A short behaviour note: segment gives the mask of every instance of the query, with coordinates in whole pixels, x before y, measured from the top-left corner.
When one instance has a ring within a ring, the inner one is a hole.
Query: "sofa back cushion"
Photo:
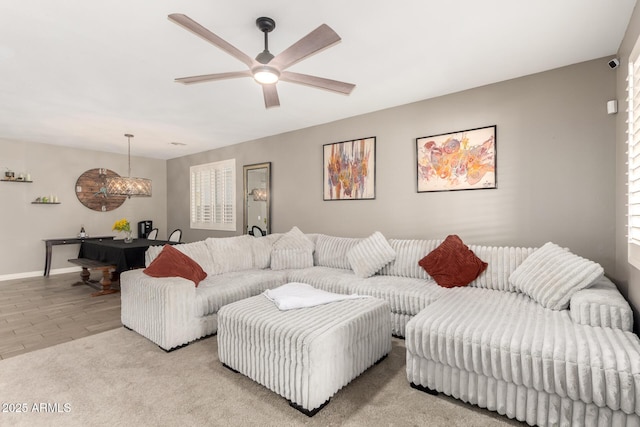
[[[153,261],[159,255],[163,248],[163,246],[155,245],[157,246],[149,246],[146,251],[145,254],[145,267],[149,267],[150,265]]]
[[[166,243],[161,251],[143,272],[149,276],[162,278],[167,277],[181,277],[193,281],[197,288],[198,284],[207,277],[207,273],[193,259],[186,255],[181,251]]]
[[[265,269],[270,267],[271,263],[271,256],[274,243],[283,235],[279,233],[271,234],[261,237],[253,238],[250,244],[252,249],[253,261],[253,268],[258,269]]]
[[[535,248],[485,246],[473,245],[469,245],[469,248],[481,259],[489,265],[484,272],[479,275],[477,279],[470,283],[469,286],[481,288],[505,291],[515,291],[514,286],[510,283],[509,278],[511,274],[529,255],[535,251]]]
[[[382,268],[378,274],[412,278],[427,279],[432,279],[419,264],[419,261],[439,246],[443,240],[417,240],[395,239],[389,239],[388,242],[395,252],[396,256],[394,260]]]
[[[174,248],[177,249],[192,259],[208,274],[216,274],[214,271],[214,267],[209,249],[204,241],[195,241],[197,242],[173,245]],[[145,264],[148,268],[155,258],[159,255],[163,248],[163,246],[150,246],[145,254]]]
[[[347,255],[348,251],[360,242],[361,238],[355,238],[337,237],[321,234],[317,237],[314,255],[314,265],[318,266],[336,268],[350,270],[351,268]]]
[[[246,270],[254,268],[252,245],[252,241],[255,237],[248,235],[243,235],[225,238],[207,238],[205,241],[211,256],[213,267],[213,274],[220,274],[230,272]]]

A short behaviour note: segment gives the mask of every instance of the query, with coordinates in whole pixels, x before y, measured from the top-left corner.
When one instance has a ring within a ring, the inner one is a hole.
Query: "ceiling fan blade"
[[[323,89],[344,94],[349,95],[356,86],[353,84],[314,76],[285,71],[280,74],[280,80],[288,82],[300,84]]]
[[[175,78],[175,82],[186,84],[200,83],[205,82],[219,80],[229,79],[243,77],[251,77],[251,73],[247,70],[248,71],[242,71],[222,73],[211,74],[195,76],[179,78]]]
[[[280,105],[277,89],[275,84],[262,84],[264,99],[266,108],[276,107]]]
[[[342,39],[327,24],[323,24],[279,54],[269,62],[269,65],[276,67],[281,71],[306,58],[320,51],[333,45]]]
[[[169,14],[168,19],[177,24],[199,36],[239,60],[251,68],[255,65],[255,61],[250,57],[232,45],[213,33],[190,18],[183,14]]]

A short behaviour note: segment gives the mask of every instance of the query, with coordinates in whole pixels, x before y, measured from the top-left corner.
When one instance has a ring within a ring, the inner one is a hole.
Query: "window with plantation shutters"
[[[235,159],[231,159],[212,163],[194,166],[190,167],[190,228],[232,231],[236,231],[235,184],[236,174]]]
[[[628,105],[628,175],[627,202],[628,206],[628,262],[640,269],[640,42],[637,42],[630,57],[629,62],[627,85]]]

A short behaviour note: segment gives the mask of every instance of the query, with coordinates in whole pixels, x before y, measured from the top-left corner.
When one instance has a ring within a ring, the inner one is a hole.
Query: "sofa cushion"
[[[216,274],[209,248],[204,241],[197,241],[192,243],[185,243],[172,245],[173,248],[177,249],[198,263],[208,275]],[[145,265],[149,266],[162,250],[164,246],[150,246],[145,254]]]
[[[518,291],[525,293],[544,307],[555,310],[567,309],[573,293],[590,286],[603,276],[604,270],[599,264],[576,255],[549,241],[526,258],[510,276],[510,281]]]
[[[395,259],[396,254],[385,238],[380,232],[376,231],[370,236],[358,243],[347,252],[347,256],[350,266],[358,277],[366,278],[372,276],[387,264]]]
[[[283,235],[277,233],[275,234],[269,234],[265,236],[252,238],[250,245],[252,249],[253,261],[253,268],[260,269],[270,268],[271,262],[271,256],[274,243]]]
[[[249,235],[242,235],[233,237],[221,238],[207,238],[205,242],[210,252],[213,266],[213,274],[221,274],[229,272],[248,270],[254,268],[253,263],[252,242],[255,238]]]
[[[356,277],[352,270],[349,270],[319,266],[315,266],[310,268],[288,270],[287,277],[289,281],[306,283],[324,291],[339,293],[353,293],[351,286]]]
[[[312,268],[293,270],[289,270],[287,278],[291,281],[306,283],[325,291],[338,293],[368,295],[387,301],[390,305],[392,313],[397,313],[409,316],[415,315],[448,290],[440,287],[431,279],[427,280],[404,277],[377,275],[367,278],[356,277],[353,271],[334,268],[316,266]]]
[[[386,301],[390,304],[391,312],[414,316],[430,304],[435,301],[448,291],[448,290],[437,285],[434,280],[429,280],[389,276],[377,275],[372,277],[364,279],[360,278],[354,278],[348,285],[349,292],[361,295],[369,295]]]
[[[201,281],[207,277],[207,273],[192,259],[180,251],[167,244],[163,248],[159,254],[143,272],[149,276],[154,277],[181,277],[193,281],[196,287]]]
[[[487,268],[468,286],[474,287],[515,292],[514,286],[508,281],[511,274],[524,260],[528,256],[535,251],[535,248],[528,248],[504,246],[489,246],[469,245],[469,249],[477,256],[488,264]]]
[[[475,255],[463,242],[458,235],[449,235],[440,246],[423,258],[419,263],[422,268],[442,287],[448,288],[467,285],[477,278],[486,268],[487,264]]]
[[[314,258],[314,265],[319,266],[351,270],[351,266],[347,257],[348,252],[363,239],[357,238],[336,237],[320,234],[317,239],[315,247]]]
[[[213,276],[209,276],[201,282],[199,287],[196,289],[195,302],[195,314],[199,317],[217,313],[220,308],[225,305],[236,301],[260,294],[268,289],[277,287],[287,283],[287,276],[285,271],[260,270],[256,269],[235,272],[231,272]]]
[[[271,270],[294,269],[313,267],[313,257],[314,243],[301,232],[295,225],[290,231],[282,235],[274,244],[271,256]]]
[[[378,274],[383,275],[404,277],[422,279],[432,279],[422,267],[418,264],[421,259],[435,249],[443,240],[420,240],[398,239],[389,239],[389,243],[396,253],[396,259],[382,268]]]

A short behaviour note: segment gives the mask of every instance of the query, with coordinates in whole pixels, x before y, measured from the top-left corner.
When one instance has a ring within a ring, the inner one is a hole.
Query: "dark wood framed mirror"
[[[258,237],[269,234],[271,231],[270,187],[271,177],[271,162],[253,164],[243,166],[244,201],[243,205],[244,230],[243,234],[249,234]]]

